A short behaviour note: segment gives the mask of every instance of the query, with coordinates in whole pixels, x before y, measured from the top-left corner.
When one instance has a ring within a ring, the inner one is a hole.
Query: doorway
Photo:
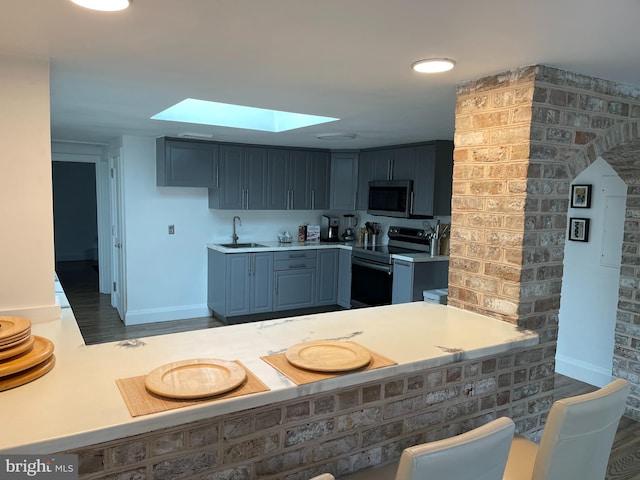
[[[96,188],[96,169],[93,163],[54,161],[52,165],[52,171],[54,222],[54,245],[56,270],[64,287],[72,283],[97,292],[99,268],[98,249],[98,234]]]
[[[590,226],[586,237],[580,241],[567,241],[565,245],[556,363],[556,372],[599,387],[603,386],[610,382],[612,377],[618,297],[626,201],[626,184],[603,158],[599,158],[573,180],[574,185],[590,185],[592,200],[589,208],[569,208],[568,217],[588,221]]]

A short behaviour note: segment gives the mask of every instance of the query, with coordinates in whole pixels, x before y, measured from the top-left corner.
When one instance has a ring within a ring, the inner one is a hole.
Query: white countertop
[[[212,243],[207,244],[207,248],[223,253],[243,253],[293,250],[316,249],[329,249],[336,248],[349,250],[358,245],[351,242],[294,242],[285,244],[273,241],[267,241],[263,242],[254,242],[262,246],[258,247],[251,247],[233,248],[225,247],[220,244]],[[448,261],[449,257],[441,255],[432,257],[427,253],[416,252],[412,253],[392,254],[392,258],[417,263],[439,261]]]
[[[0,393],[0,453],[51,453],[93,444],[281,401],[450,363],[495,354],[538,343],[538,335],[504,322],[447,306],[417,302],[413,303],[304,316],[143,338],[138,346],[131,346],[129,341],[85,346],[70,308],[62,308],[62,319],[32,324],[32,333],[53,340],[57,362],[52,371],[31,383]],[[161,413],[132,418],[116,385],[115,379],[143,375],[166,363],[200,357],[239,360],[272,390],[267,392],[211,402]],[[396,366],[344,375],[336,378],[298,387],[258,357],[284,351],[293,344],[316,339],[350,339],[397,362]]]

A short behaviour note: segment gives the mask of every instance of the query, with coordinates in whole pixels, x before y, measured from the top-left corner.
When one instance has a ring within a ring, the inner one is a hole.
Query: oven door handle
[[[353,257],[352,260],[352,265],[356,265],[388,273],[390,276],[392,273],[392,266],[388,265],[376,264],[360,260],[360,259]]]

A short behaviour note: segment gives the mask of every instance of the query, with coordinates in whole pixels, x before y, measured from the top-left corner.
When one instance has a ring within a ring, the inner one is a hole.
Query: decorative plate
[[[145,379],[145,386],[151,392],[164,397],[187,399],[194,399],[217,395],[233,390],[244,382],[247,376],[246,371],[242,366],[235,362],[216,359],[192,359],[172,363],[159,367],[148,374]]]
[[[32,348],[23,354],[13,357],[4,362],[0,363],[0,378],[20,372],[21,372],[37,365],[48,359],[53,354],[54,348],[53,342],[43,337],[33,336],[34,340],[34,343]]]
[[[356,343],[345,341],[312,341],[295,345],[289,348],[285,353],[286,359],[294,366],[309,370],[324,372],[338,372],[354,370],[368,365],[371,360],[371,354],[367,349]]]
[[[28,369],[15,374],[0,378],[0,392],[23,385],[41,377],[53,369],[55,362],[55,355],[51,355],[49,358],[38,364]]]
[[[24,334],[25,332],[30,331],[31,323],[28,319],[22,317],[12,316],[0,316],[0,343],[5,343],[4,340],[10,339]]]
[[[30,335],[26,339],[22,340],[15,345],[8,348],[4,347],[0,348],[0,361],[11,358],[24,353],[31,349],[35,341],[34,337]]]

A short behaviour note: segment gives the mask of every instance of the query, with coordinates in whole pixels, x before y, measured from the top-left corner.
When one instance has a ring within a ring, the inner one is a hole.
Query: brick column
[[[520,309],[521,281],[532,276],[532,272],[523,266],[525,231],[524,232],[529,168],[529,147],[535,75],[535,67],[528,67],[503,74],[466,83],[459,87],[457,96],[452,209],[452,224],[450,250],[449,301],[451,305],[496,317],[512,323],[518,323]]]
[[[449,304],[478,312],[537,331],[541,337],[540,346],[522,354],[513,377],[512,401],[523,400],[523,404],[512,403],[511,417],[525,416],[519,430],[534,428],[536,414],[543,413],[548,400],[544,392],[552,388],[570,184],[572,179],[602,155],[629,186],[621,271],[620,294],[613,374],[640,386],[640,346],[640,302],[637,290],[639,273],[638,218],[639,213],[640,88],[543,66],[522,68],[459,85],[457,97],[449,283]],[[627,405],[627,414],[640,419],[640,401],[633,392]]]

